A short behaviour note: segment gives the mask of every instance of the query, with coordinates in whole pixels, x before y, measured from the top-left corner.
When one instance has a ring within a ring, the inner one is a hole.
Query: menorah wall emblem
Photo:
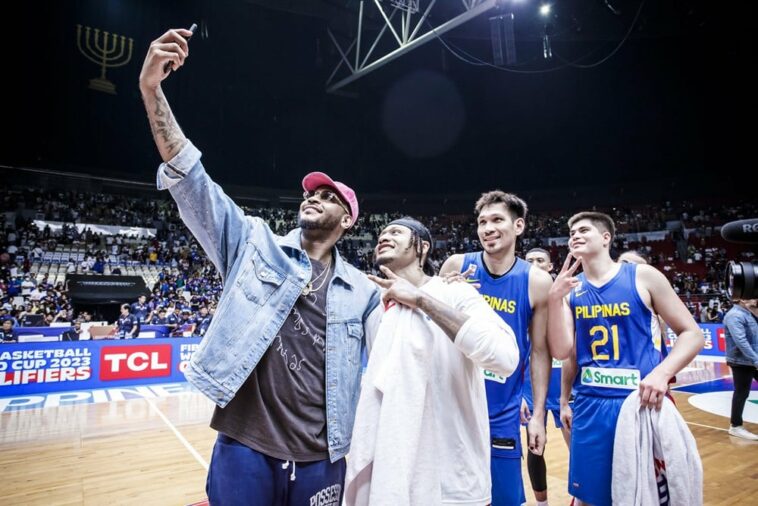
[[[89,60],[101,66],[101,73],[99,77],[90,79],[88,86],[92,89],[116,95],[115,85],[105,77],[106,69],[119,67],[125,65],[131,60],[133,47],[133,38],[128,38],[128,55],[126,48],[126,37],[104,31],[101,38],[99,29],[94,29],[94,37],[90,38],[91,27],[84,26],[84,47],[82,43],[82,25],[77,24],[77,45],[80,52]]]

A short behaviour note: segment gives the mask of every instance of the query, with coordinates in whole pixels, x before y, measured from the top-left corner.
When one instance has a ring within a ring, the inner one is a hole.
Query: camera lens
[[[758,262],[738,262],[730,261],[727,266],[726,272],[727,292],[729,296],[732,300],[747,299],[753,299],[758,298],[758,287],[756,284],[756,279],[758,272]]]

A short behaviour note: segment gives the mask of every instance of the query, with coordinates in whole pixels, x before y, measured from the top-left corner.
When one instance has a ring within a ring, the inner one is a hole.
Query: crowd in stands
[[[2,188],[0,207],[0,321],[9,320],[12,326],[39,325],[86,320],[91,314],[75,310],[63,281],[36,274],[33,266],[43,261],[46,254],[73,245],[86,252],[80,257],[60,258],[67,274],[119,274],[125,264],[153,265],[159,273],[145,301],[131,301],[130,312],[140,323],[167,322],[173,327],[194,323],[196,333],[209,322],[222,288],[221,278],[179,218],[176,207],[168,196],[152,199],[111,195]],[[666,203],[628,208],[596,209],[611,214],[616,223],[618,235],[613,246],[616,254],[632,248],[645,255],[651,263],[666,274],[697,320],[703,323],[719,322],[730,305],[725,293],[724,272],[728,260],[753,260],[753,249],[730,247],[718,236],[719,226],[730,221],[758,216],[758,209],[751,203],[716,206],[691,202]],[[418,217],[429,226],[435,240],[432,262],[437,269],[449,255],[480,249],[473,215],[434,215]],[[574,212],[530,212],[517,254],[522,255],[531,247],[541,247],[549,251],[555,265],[560,265],[566,253],[565,240],[567,219]],[[339,244],[340,252],[349,262],[365,272],[376,272],[372,261],[373,249],[379,230],[391,220],[401,216],[397,213],[365,213]],[[243,208],[247,214],[260,217],[278,234],[284,234],[296,226],[297,210],[293,209]],[[74,224],[100,224],[155,229],[152,237],[111,235]],[[666,231],[663,240],[648,240],[645,233]],[[35,222],[63,222],[63,227],[38,226]]]

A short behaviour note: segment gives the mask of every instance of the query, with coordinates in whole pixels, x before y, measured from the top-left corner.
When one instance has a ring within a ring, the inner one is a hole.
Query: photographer
[[[736,437],[754,441],[758,440],[758,435],[751,433],[743,427],[742,413],[747,399],[749,395],[752,381],[758,379],[758,299],[739,299],[727,313],[724,319],[727,354],[727,363],[732,370],[734,387],[729,434]]]

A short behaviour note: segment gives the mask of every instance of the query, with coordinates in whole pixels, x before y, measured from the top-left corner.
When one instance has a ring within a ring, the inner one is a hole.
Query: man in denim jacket
[[[744,299],[736,302],[734,306],[727,312],[724,318],[727,362],[732,371],[734,387],[729,434],[733,436],[754,441],[758,440],[758,435],[750,432],[743,427],[742,415],[746,401],[749,396],[752,381],[758,379],[758,299]]]
[[[140,88],[157,148],[164,162],[158,170],[158,188],[169,190],[177,204],[182,218],[222,276],[225,286],[213,319],[185,374],[189,381],[217,404],[210,426],[219,432],[212,456],[206,488],[211,504],[340,504],[345,466],[358,396],[365,321],[379,300],[379,289],[361,273],[341,259],[334,245],[358,218],[358,202],[353,190],[321,173],[310,173],[303,179],[304,197],[299,214],[299,227],[283,237],[275,235],[261,219],[248,216],[211,180],[200,161],[201,153],[182,133],[161,90],[161,81],[184,64],[188,54],[189,30],[170,30],[152,43],[140,74]]]

